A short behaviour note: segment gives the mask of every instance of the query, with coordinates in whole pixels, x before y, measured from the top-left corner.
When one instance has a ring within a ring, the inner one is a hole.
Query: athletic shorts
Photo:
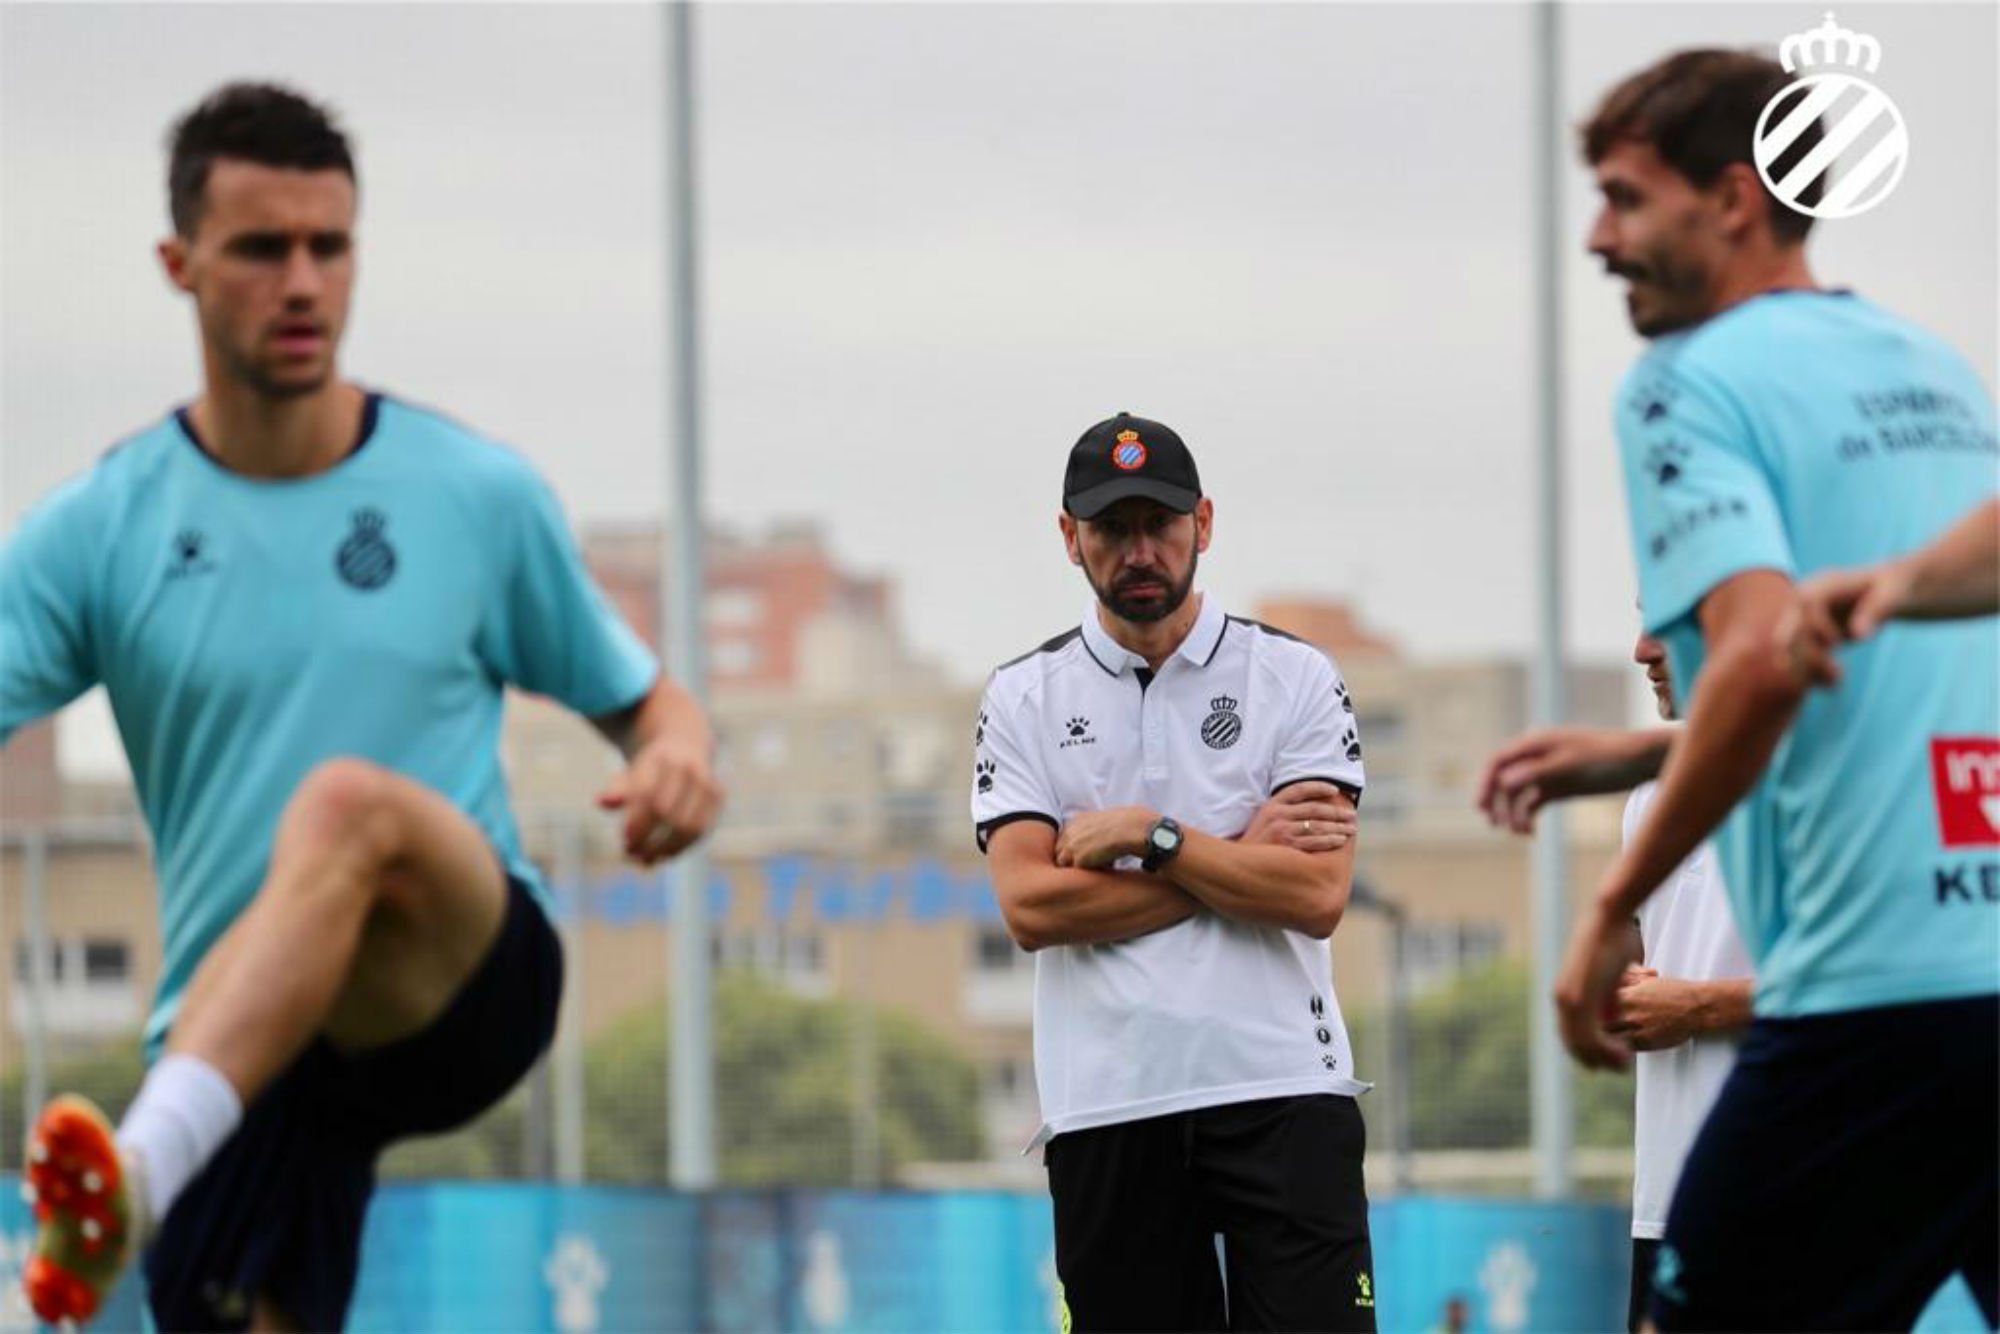
[[[1651,1280],[1661,1242],[1657,1239],[1638,1238],[1632,1239],[1632,1255],[1628,1302],[1627,1325],[1628,1334],[1637,1334],[1647,1315],[1651,1292]]]
[[[1099,1331],[1288,1330],[1374,1331],[1373,1271],[1363,1173],[1364,1125],[1354,1098],[1328,1094],[1256,1100],[1060,1134],[1047,1146],[1046,1159],[1054,1205],[1056,1265],[1065,1311],[1064,1328],[1083,1334]]]
[[[363,1224],[380,1152],[395,1140],[453,1130],[497,1103],[534,1064],[553,1037],[562,988],[563,964],[559,939],[527,889],[510,877],[504,924],[486,956],[437,1020],[418,1034],[361,1054],[342,1054],[322,1039],[314,1043],[248,1107],[240,1127],[173,1205],[144,1260],[151,1312],[161,1330],[243,1330],[260,1295],[309,1330],[341,1329],[357,1277]]]
[[[1673,1199],[1653,1282],[1650,1315],[1662,1330],[1906,1330],[1954,1272],[1964,1272],[1991,1325],[2000,1281],[2000,997],[1990,996],[1754,1023],[1714,1108],[1696,1140]]]

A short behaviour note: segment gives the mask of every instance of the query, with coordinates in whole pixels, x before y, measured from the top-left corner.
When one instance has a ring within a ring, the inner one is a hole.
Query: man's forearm
[[[1753,1001],[1754,983],[1749,979],[1729,979],[1697,983],[1697,1002],[1693,1017],[1694,1028],[1700,1033],[1729,1033],[1748,1028],[1753,1018]]]
[[[2000,499],[1978,507],[1934,544],[1904,559],[1909,578],[1908,593],[1896,615],[1911,620],[1940,619],[1993,614],[2000,606]]]
[[[1287,928],[1320,938],[1331,935],[1344,912],[1349,895],[1354,854],[1353,845],[1333,853],[1310,853],[1277,845],[1227,840],[1187,829],[1181,851],[1162,870],[1167,878],[1216,912],[1235,921]]]
[[[600,731],[629,759],[661,736],[673,736],[694,747],[707,751],[713,751],[714,738],[711,726],[692,694],[676,682],[662,674],[648,694],[632,707],[616,715],[594,720]]]
[[[1133,938],[1177,924],[1202,910],[1200,902],[1159,876],[1138,872],[1100,871],[1053,866],[1029,873],[1020,884],[1010,885],[1002,900],[1010,932],[1023,949],[1032,951],[1054,945],[1106,944]]]
[[[1628,791],[1656,778],[1660,775],[1680,731],[1679,727],[1655,727],[1629,732],[1615,764],[1607,765],[1603,776],[1610,782],[1602,791],[1608,793]]]
[[[1796,687],[1774,671],[1768,654],[1746,636],[1710,663],[1696,689],[1686,723],[1663,768],[1659,788],[1643,824],[1621,854],[1608,877],[1606,910],[1618,918],[1630,917],[1660,883],[1703,842],[1756,783],[1799,708],[1800,695]]]

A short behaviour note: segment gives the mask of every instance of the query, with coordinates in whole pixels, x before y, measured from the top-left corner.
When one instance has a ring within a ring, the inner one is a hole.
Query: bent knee
[[[397,828],[397,792],[399,781],[392,771],[369,761],[352,757],[339,757],[319,763],[296,788],[287,811],[287,820],[309,838],[334,840],[358,853],[372,854],[385,859],[394,854]]]

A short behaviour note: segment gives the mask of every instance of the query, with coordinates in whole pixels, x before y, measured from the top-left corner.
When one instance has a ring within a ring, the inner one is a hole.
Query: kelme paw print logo
[[[990,793],[994,786],[994,776],[997,771],[997,765],[991,760],[981,760],[976,763],[975,770],[977,791],[982,794]]]

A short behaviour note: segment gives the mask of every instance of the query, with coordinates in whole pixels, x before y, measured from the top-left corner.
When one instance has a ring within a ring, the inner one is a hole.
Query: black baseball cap
[[[1115,503],[1131,497],[1148,498],[1182,514],[1193,511],[1202,494],[1194,459],[1178,434],[1163,424],[1122,412],[1085,430],[1070,452],[1063,488],[1063,507],[1072,517],[1091,520]]]

